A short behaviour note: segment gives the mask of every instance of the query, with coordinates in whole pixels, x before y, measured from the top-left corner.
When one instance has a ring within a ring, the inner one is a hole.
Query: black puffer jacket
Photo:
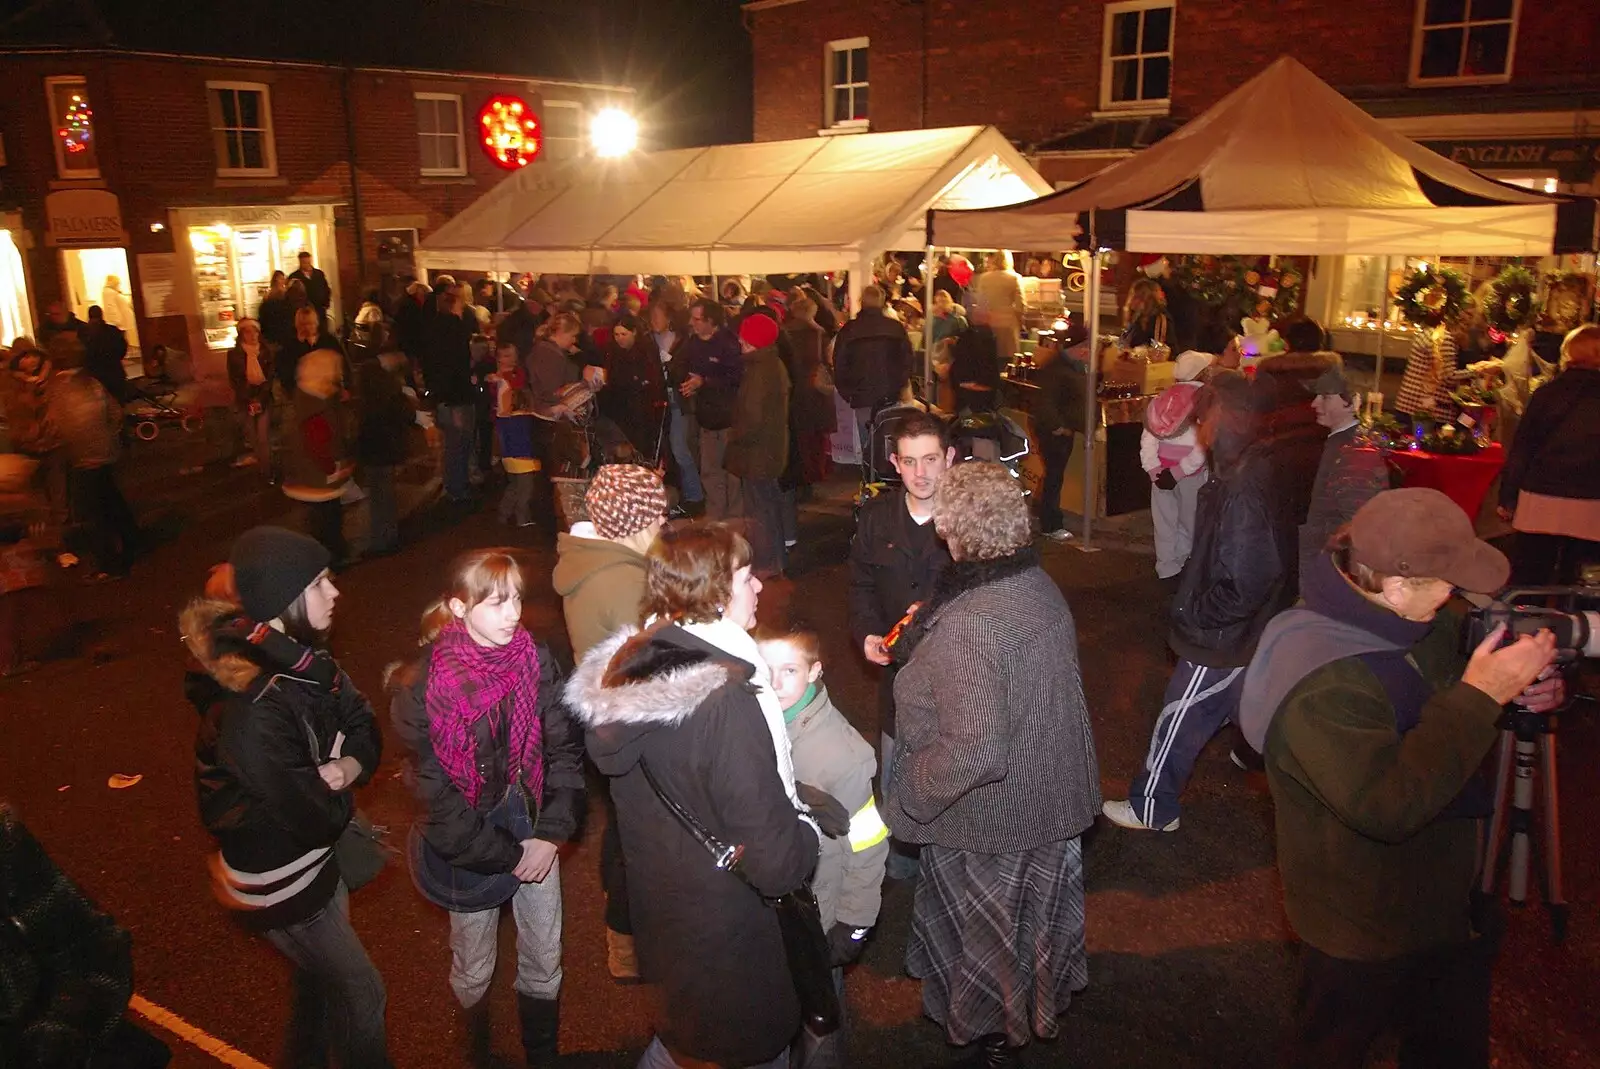
[[[477,762],[484,783],[476,809],[442,770],[430,741],[426,696],[432,645],[425,647],[419,659],[395,674],[390,716],[397,735],[410,751],[404,776],[426,811],[418,818],[422,835],[441,858],[460,868],[488,875],[513,871],[523,855],[521,846],[507,829],[488,822],[487,817],[509,788],[508,750],[502,740],[508,737],[505,707],[475,725]],[[543,643],[536,643],[539,676],[537,706],[541,718],[544,765],[544,789],[534,819],[536,837],[553,843],[576,839],[585,805],[581,734],[570,718],[562,695],[565,679],[554,657]]]
[[[1600,498],[1600,370],[1571,366],[1532,394],[1515,436],[1501,480],[1500,505],[1514,510],[1520,491],[1571,499],[1592,500]]]
[[[898,398],[909,380],[913,351],[904,324],[876,309],[863,309],[855,318],[842,327],[834,342],[835,386],[848,405],[859,408],[890,402]]]
[[[1169,645],[1185,660],[1212,667],[1230,668],[1248,665],[1265,624],[1294,600],[1291,571],[1298,522],[1294,519],[1293,504],[1279,495],[1271,440],[1251,445],[1237,462],[1222,473],[1214,472],[1199,492],[1194,525],[1194,542],[1173,603]]]
[[[778,775],[773,740],[750,686],[751,666],[673,625],[642,636],[626,629],[590,650],[573,674],[566,691],[574,716],[586,726],[588,754],[610,782],[628,874],[630,908],[641,974],[660,986],[666,1010],[660,1036],[674,1055],[725,1066],[763,1065],[790,1044],[800,1025],[800,1010],[775,913],[761,898],[795,891],[810,875],[818,860],[818,835],[800,819]],[[659,800],[641,770],[645,761],[664,792],[726,843],[744,845],[741,868],[748,881],[716,868],[710,855]]]
[[[331,899],[341,876],[331,849],[355,812],[354,793],[329,789],[317,769],[332,758],[336,737],[343,734],[340,756],[353,758],[362,766],[358,786],[372,779],[382,745],[370,703],[324,651],[313,652],[268,627],[257,628],[240,617],[238,606],[215,600],[196,600],[180,615],[181,634],[200,666],[186,673],[184,692],[202,716],[196,741],[196,783],[201,820],[220,845],[224,890],[246,924],[262,931],[308,920]]]

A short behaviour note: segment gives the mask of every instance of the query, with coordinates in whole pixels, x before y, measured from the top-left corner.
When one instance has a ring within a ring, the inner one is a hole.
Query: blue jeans
[[[458,501],[468,498],[470,491],[470,469],[474,446],[475,406],[469,404],[439,404],[434,417],[443,437],[443,468],[442,477],[444,492],[450,499]]]
[[[675,1061],[658,1036],[653,1039],[637,1064],[636,1069],[680,1069],[679,1063]],[[729,1067],[729,1069],[786,1069],[789,1065],[789,1051],[786,1049],[775,1058],[758,1066],[744,1067]]]
[[[1180,815],[1179,798],[1202,748],[1236,714],[1245,668],[1213,668],[1180,659],[1168,685],[1143,767],[1130,788],[1129,801],[1136,815],[1149,827],[1162,827]]]
[[[915,846],[908,846],[891,837],[889,855],[886,862],[886,874],[889,879],[896,880],[916,879],[920,874],[920,857]],[[887,794],[890,781],[893,774],[896,743],[895,737],[880,732],[880,798]]]
[[[688,438],[689,418],[683,411],[680,397],[676,390],[670,390],[669,395],[670,411],[669,438],[672,455],[677,466],[682,499],[686,502],[699,502],[704,500],[705,494],[700,477],[697,458]]]
[[[291,1015],[279,1064],[288,1067],[329,1065],[330,1058],[345,1069],[386,1069],[390,1064],[387,1053],[385,1024],[386,992],[382,980],[349,922],[348,893],[341,881],[333,898],[322,910],[304,922],[265,932],[264,938],[293,963]]]

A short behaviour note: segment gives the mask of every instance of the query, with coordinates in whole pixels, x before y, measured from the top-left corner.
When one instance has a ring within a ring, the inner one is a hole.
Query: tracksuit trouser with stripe
[[[1129,801],[1134,812],[1148,827],[1162,827],[1180,816],[1179,799],[1203,747],[1236,714],[1245,668],[1213,668],[1180,659],[1166,690],[1143,766],[1131,785]]]

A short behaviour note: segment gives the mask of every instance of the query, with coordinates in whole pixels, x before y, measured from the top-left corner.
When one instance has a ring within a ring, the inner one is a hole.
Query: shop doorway
[[[33,324],[28,302],[23,260],[10,230],[0,229],[0,345],[8,345],[19,336],[34,337]]]
[[[132,289],[126,249],[121,248],[63,249],[62,254],[71,309],[80,319],[87,320],[89,307],[97,305],[101,308],[106,322],[124,331],[130,355],[136,355],[140,349],[136,319],[131,295]]]
[[[269,291],[273,271],[294,272],[300,251],[318,252],[320,226],[315,223],[294,222],[256,225],[204,224],[189,227],[189,241],[199,287],[201,319],[208,347],[226,349],[233,345],[235,325],[240,318],[257,316],[260,303]],[[328,267],[331,279],[335,269]]]

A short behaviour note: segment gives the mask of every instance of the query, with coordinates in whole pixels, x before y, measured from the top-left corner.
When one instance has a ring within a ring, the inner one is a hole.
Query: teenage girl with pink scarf
[[[446,594],[423,615],[421,658],[395,674],[392,713],[395,728],[413,754],[406,773],[424,809],[410,831],[408,854],[414,883],[426,899],[450,911],[451,987],[459,1006],[457,1028],[469,1066],[490,1066],[489,986],[494,972],[500,907],[509,901],[517,928],[517,996],[523,1043],[529,1066],[550,1063],[558,1051],[562,905],[557,848],[576,836],[584,804],[581,735],[572,727],[562,696],[562,676],[548,648],[521,626],[523,576],[509,549],[484,549],[457,559]]]

